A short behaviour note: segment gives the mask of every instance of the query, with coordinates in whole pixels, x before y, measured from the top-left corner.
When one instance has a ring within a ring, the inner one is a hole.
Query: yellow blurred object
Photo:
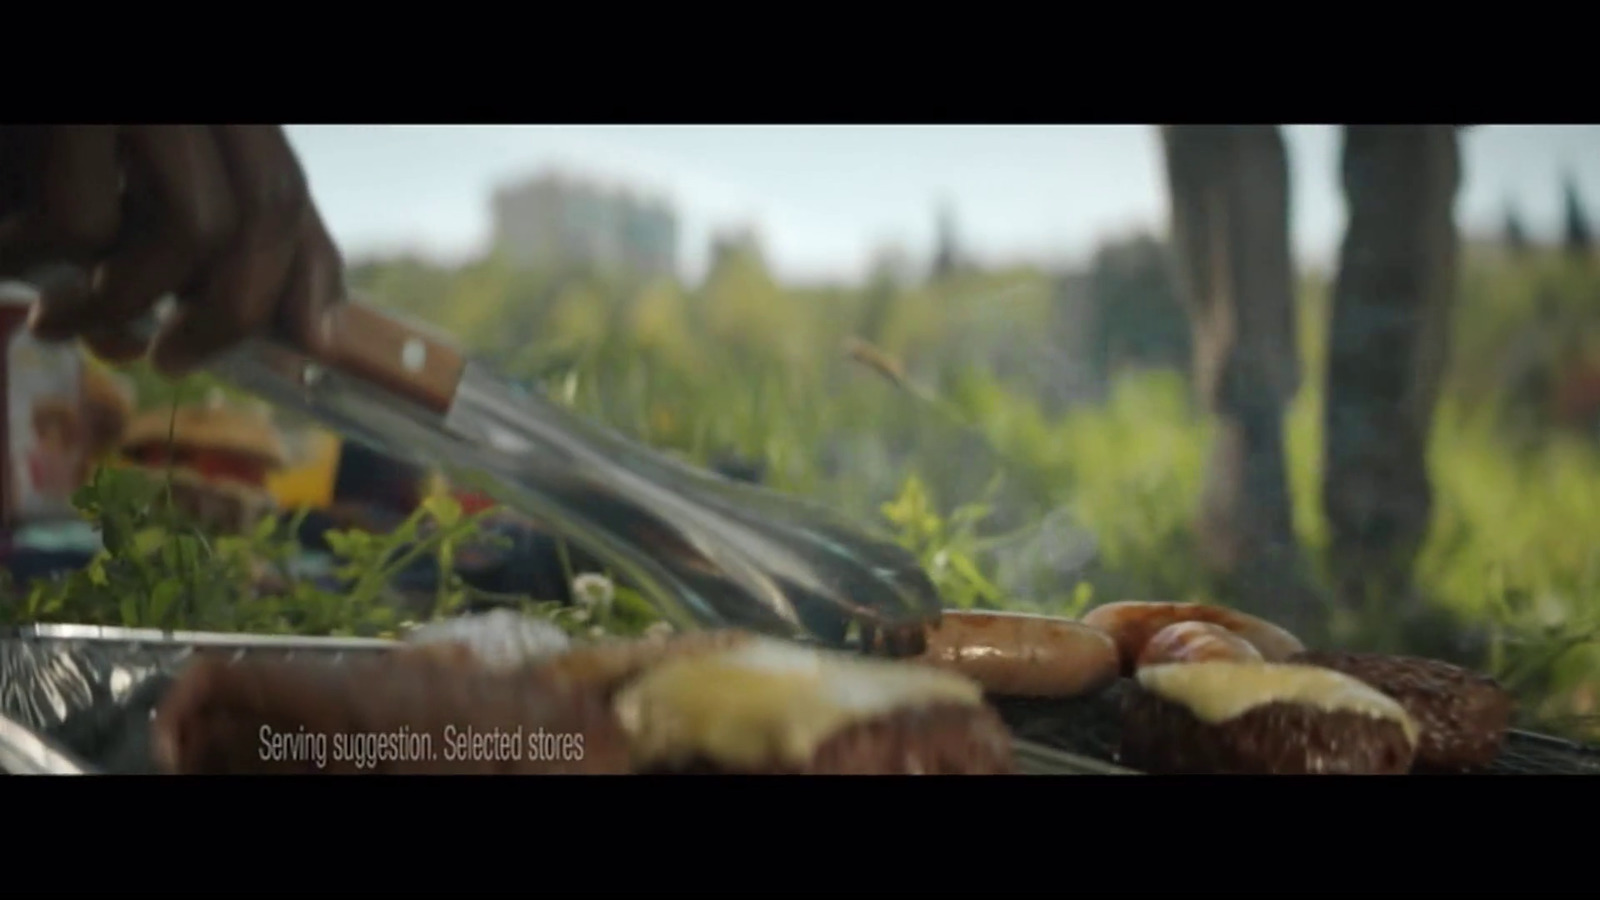
[[[299,455],[294,465],[270,474],[267,480],[267,489],[282,508],[291,509],[301,508],[324,509],[331,504],[342,442],[340,438],[330,433],[316,431],[302,435],[304,454]]]

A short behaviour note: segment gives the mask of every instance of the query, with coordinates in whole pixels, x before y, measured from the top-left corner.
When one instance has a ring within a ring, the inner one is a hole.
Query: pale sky
[[[1083,258],[1102,235],[1165,223],[1164,190],[1156,134],[1150,126],[289,126],[330,229],[351,257],[405,248],[450,261],[480,252],[489,233],[488,196],[495,185],[556,168],[665,195],[681,216],[680,269],[691,278],[703,271],[711,233],[726,226],[755,225],[776,271],[785,278],[857,278],[877,247],[898,242],[920,262],[932,251],[937,203],[952,203],[965,247],[980,259],[1058,262]],[[1464,180],[1458,219],[1470,231],[1497,230],[1512,198],[1534,237],[1554,238],[1561,225],[1560,174],[1570,167],[1595,214],[1600,217],[1600,126],[1480,126],[1464,135]],[[1297,125],[1289,127],[1296,246],[1307,263],[1331,259],[1345,216],[1338,188],[1339,131],[1335,126]]]

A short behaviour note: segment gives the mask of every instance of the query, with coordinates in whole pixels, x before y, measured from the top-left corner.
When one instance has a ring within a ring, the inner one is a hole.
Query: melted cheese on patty
[[[614,707],[639,761],[647,765],[676,765],[701,757],[733,768],[760,769],[776,764],[805,765],[823,742],[849,726],[903,710],[940,704],[982,705],[982,689],[974,682],[956,674],[916,664],[864,658],[760,637],[735,648],[673,660],[656,667],[619,692]]]
[[[1260,706],[1277,703],[1306,705],[1324,712],[1347,712],[1399,723],[1413,747],[1417,743],[1418,731],[1414,721],[1396,701],[1357,679],[1332,670],[1312,666],[1212,661],[1148,666],[1136,673],[1140,686],[1169,702],[1180,704],[1205,723],[1215,725],[1226,723]]]

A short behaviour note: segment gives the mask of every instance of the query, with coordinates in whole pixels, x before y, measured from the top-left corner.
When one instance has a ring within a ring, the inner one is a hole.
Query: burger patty
[[[1121,756],[1124,764],[1155,774],[1405,774],[1412,766],[1415,750],[1398,722],[1347,711],[1326,711],[1302,704],[1275,702],[1255,707],[1228,721],[1212,724],[1201,720],[1183,706],[1154,694],[1133,683],[1125,698]]]
[[[991,708],[944,704],[892,713],[845,727],[819,744],[812,758],[803,766],[775,764],[758,769],[732,768],[701,757],[678,767],[648,769],[647,774],[775,774],[850,775],[1008,775],[1016,773],[1009,732]]]
[[[174,506],[204,526],[228,534],[246,534],[273,509],[274,502],[270,494],[262,487],[234,481],[211,481],[190,469],[176,468],[170,471],[170,490]],[[168,473],[161,469],[145,468],[145,472],[155,479],[166,480]]]
[[[722,637],[612,648],[600,656],[565,668],[540,665],[502,672],[483,668],[468,646],[452,643],[423,644],[366,659],[335,664],[300,660],[196,658],[161,699],[151,726],[152,753],[161,771],[182,774],[457,774],[626,773],[637,770],[635,748],[619,720],[611,691],[664,656],[685,659],[749,637]],[[1000,774],[1014,771],[1009,733],[996,712],[986,707],[934,701],[854,721],[823,737],[806,764],[764,767],[771,774]],[[734,771],[726,766],[694,764],[673,771]],[[578,736],[576,753],[567,736]]]
[[[1419,728],[1418,765],[1425,768],[1458,771],[1488,766],[1499,755],[1514,706],[1512,696],[1491,678],[1444,662],[1418,658],[1338,651],[1307,651],[1290,658],[1291,662],[1328,668],[1352,676],[1396,700],[1413,719]]]
[[[161,770],[178,774],[452,774],[625,773],[630,769],[627,742],[604,698],[594,691],[519,674],[497,674],[480,669],[448,648],[426,647],[338,665],[307,661],[198,658],[184,670],[158,707],[151,727],[153,753]]]

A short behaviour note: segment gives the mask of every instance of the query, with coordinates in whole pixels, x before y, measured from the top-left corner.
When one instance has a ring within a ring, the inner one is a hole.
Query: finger
[[[171,290],[167,287],[184,267],[184,261],[191,258],[184,250],[149,234],[139,237],[136,244],[122,250],[97,268],[84,290],[58,289],[43,291],[35,306],[31,323],[34,333],[44,341],[57,341],[80,337],[100,327],[126,328],[155,305],[156,300]],[[146,298],[134,301],[129,297]]]
[[[155,347],[155,364],[164,371],[187,371],[212,354],[269,325],[278,301],[284,296],[289,273],[302,232],[307,204],[304,181],[298,164],[281,129],[275,126],[215,126],[216,143],[230,180],[239,218],[234,238],[200,275],[191,293],[183,298],[181,311]]]
[[[82,335],[83,341],[96,356],[111,364],[120,365],[136,361],[144,357],[149,347],[149,340],[125,330],[112,328],[101,328],[88,331]]]
[[[288,268],[283,290],[274,305],[271,329],[311,353],[321,352],[330,346],[326,333],[326,312],[345,298],[342,258],[315,212],[308,207],[303,214],[293,257]],[[182,348],[194,346],[197,340],[191,329],[199,329],[186,314],[169,322],[152,351],[152,361],[159,371],[169,376],[182,376],[200,362],[193,356],[186,357]],[[180,350],[164,349],[175,344]]]
[[[68,340],[76,335],[69,333],[52,333],[47,329],[41,333],[37,325],[47,309],[78,306],[86,302],[91,292],[91,282],[88,274],[80,267],[62,264],[30,266],[19,276],[35,288],[35,295],[29,310],[28,327],[35,337],[48,341]]]
[[[196,125],[130,125],[126,133],[130,190],[136,186],[148,191],[153,208],[149,222],[135,222],[139,233],[128,235],[128,244],[118,249],[95,270],[91,296],[81,303],[45,303],[34,325],[42,335],[81,334],[93,327],[124,327],[147,312],[162,295],[178,293],[200,267],[231,235],[236,223],[236,212],[224,167],[209,129]]]
[[[327,331],[327,312],[346,298],[342,256],[329,235],[319,215],[314,211],[307,211],[302,238],[285,293],[279,301],[275,325],[279,331],[302,348],[313,353],[325,352],[329,348],[330,341]]]
[[[14,276],[44,262],[89,260],[109,246],[116,236],[120,220],[121,169],[118,158],[116,125],[56,125],[13,132],[14,145],[7,148],[8,166],[7,179],[17,178],[34,183],[7,187],[7,201],[24,203],[21,209],[7,208],[8,216],[0,224],[0,271]]]

